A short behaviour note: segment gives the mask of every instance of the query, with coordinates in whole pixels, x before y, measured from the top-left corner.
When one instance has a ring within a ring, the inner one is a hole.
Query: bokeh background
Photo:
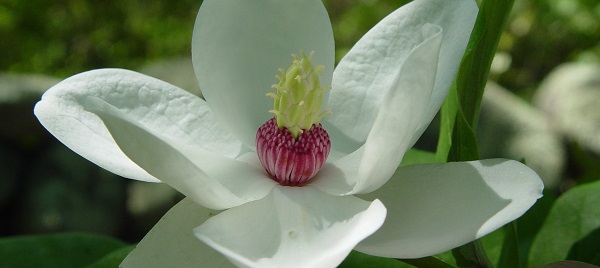
[[[70,231],[84,231],[109,235],[132,243],[138,241],[181,196],[165,185],[136,182],[121,178],[97,167],[66,148],[41,127],[32,113],[33,106],[44,91],[64,78],[91,69],[114,67],[136,70],[165,80],[201,96],[191,68],[190,43],[195,17],[201,1],[195,0],[167,1],[130,0],[112,1],[56,0],[1,0],[0,8],[0,237]],[[516,0],[495,58],[483,102],[477,132],[482,158],[501,157],[523,160],[541,175],[546,185],[546,198],[553,199],[575,185],[600,179],[600,3],[596,0]],[[408,1],[404,0],[324,0],[333,24],[336,43],[336,56],[338,61],[363,34],[386,15]],[[420,149],[434,150],[437,137],[436,121],[418,143]],[[541,225],[544,213],[526,218]]]

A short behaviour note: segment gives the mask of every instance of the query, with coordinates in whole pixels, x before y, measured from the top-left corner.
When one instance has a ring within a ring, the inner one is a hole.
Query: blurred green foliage
[[[200,2],[191,0],[177,1],[146,1],[136,0],[95,2],[91,1],[61,0],[57,1],[45,0],[31,1],[5,0],[0,3],[0,34],[3,40],[0,44],[0,70],[12,72],[39,73],[61,76],[66,76],[93,68],[112,67],[133,68],[147,61],[178,55],[189,54],[191,34],[194,21]]]
[[[72,0],[43,0],[31,1],[5,0],[0,3],[0,70],[22,73],[41,73],[63,77],[89,69],[108,67],[135,68],[146,62],[179,55],[189,55],[191,34],[196,14],[201,1],[192,0],[174,1],[153,1],[131,0],[100,2]],[[517,0],[507,28],[501,40],[499,51],[508,53],[511,67],[496,76],[503,86],[527,93],[554,67],[562,62],[573,60],[599,61],[600,57],[600,4],[595,0]],[[369,29],[385,16],[409,0],[324,0],[334,26],[338,60]]]
[[[552,69],[561,63],[569,61],[600,61],[600,2],[596,0],[516,0],[512,11],[512,15],[499,45],[499,52],[505,52],[509,54],[511,59],[511,67],[497,78],[501,84],[510,89],[515,90],[522,95],[530,96],[537,85]]]

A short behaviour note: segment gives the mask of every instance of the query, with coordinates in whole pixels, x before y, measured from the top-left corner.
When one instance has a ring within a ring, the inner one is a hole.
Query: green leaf
[[[427,257],[416,259],[403,259],[399,260],[388,258],[373,256],[356,251],[352,251],[346,259],[340,264],[339,268],[367,267],[390,268],[405,268],[416,267],[439,268],[452,268],[453,266],[435,257]]]
[[[452,145],[449,152],[448,157],[448,161],[470,161],[479,159],[479,154],[474,130],[473,130],[460,110],[459,110],[456,117],[454,128],[452,135]]]
[[[545,265],[535,267],[537,268],[598,268],[598,267],[594,265],[576,261],[559,261],[561,262],[556,262]]]
[[[551,191],[544,191],[543,196],[521,217],[517,221],[517,228],[518,228],[520,244],[519,245],[521,260],[521,267],[526,267],[527,263],[527,256],[528,256],[535,237],[542,227],[544,222],[557,198],[555,194]]]
[[[48,268],[57,267],[84,267],[94,262],[109,253],[126,245],[126,244],[118,240],[100,235],[81,233],[64,233],[60,234],[40,235],[25,236],[6,238],[0,240],[0,257],[3,267],[44,267]]]
[[[118,267],[119,265],[136,246],[137,245],[129,245],[131,246],[126,246],[119,249],[113,251],[95,262],[86,268],[111,268]]]
[[[400,261],[405,262],[403,263],[409,264],[415,267],[432,268],[453,268],[455,267],[439,259],[432,256],[429,257],[427,257],[415,259],[401,259]]]
[[[531,248],[528,261],[528,266],[534,266],[564,260],[578,241],[585,244],[589,235],[594,236],[595,232],[600,226],[600,181],[592,183],[586,184],[573,188],[557,199],[541,229],[537,235]],[[576,250],[593,250],[593,248],[580,248]],[[580,252],[581,256],[590,253]]]
[[[459,247],[452,250],[452,252],[456,260],[457,265],[460,267],[492,267],[492,266],[488,258],[482,245],[481,240],[476,240]]]
[[[434,163],[438,162],[440,162],[436,160],[436,156],[434,153],[426,151],[413,148],[410,149],[410,150],[406,152],[402,159],[401,166],[420,164]]]
[[[520,266],[519,249],[519,242],[517,234],[516,223],[512,222],[503,227],[505,234],[504,239],[502,245],[502,249],[499,261],[498,262],[497,267],[510,267],[517,268]]]
[[[440,130],[436,152],[435,157],[437,162],[446,162],[448,157],[449,152],[452,145],[452,135],[454,128],[456,116],[458,109],[458,98],[456,92],[456,83],[451,88],[441,108],[440,113]]]
[[[339,268],[367,267],[390,268],[405,268],[414,267],[409,265],[393,259],[381,257],[373,256],[356,251],[352,251],[346,259],[340,264]]]
[[[482,2],[475,26],[468,45],[467,52],[463,58],[456,81],[457,87],[457,93],[462,110],[468,123],[475,129],[484,88],[487,82],[490,67],[496,51],[507,19],[513,4],[514,0],[486,0]]]
[[[596,265],[600,265],[600,228],[596,228],[596,229],[582,239],[575,243],[571,248],[566,259],[580,261]]]
[[[495,264],[495,267],[499,267],[497,264],[501,258],[503,243],[506,237],[506,228],[501,228],[481,238],[480,240],[487,256],[491,264]]]

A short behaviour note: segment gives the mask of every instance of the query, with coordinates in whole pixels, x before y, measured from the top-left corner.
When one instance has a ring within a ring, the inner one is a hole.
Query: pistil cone
[[[286,128],[279,128],[274,117],[266,122],[258,129],[256,137],[257,153],[261,163],[271,177],[280,184],[286,186],[303,186],[319,171],[324,164],[329,154],[331,145],[328,133],[322,128],[321,124],[313,124],[309,130],[303,130],[296,140]]]

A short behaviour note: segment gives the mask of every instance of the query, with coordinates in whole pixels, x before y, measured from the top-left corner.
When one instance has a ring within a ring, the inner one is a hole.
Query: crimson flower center
[[[272,179],[285,186],[303,186],[313,177],[314,177],[324,164],[329,154],[331,145],[328,133],[322,128],[321,124],[313,124],[309,130],[303,130],[296,140],[286,128],[279,128],[275,118],[271,118],[258,129],[256,136],[256,144],[258,156],[261,163]]]

